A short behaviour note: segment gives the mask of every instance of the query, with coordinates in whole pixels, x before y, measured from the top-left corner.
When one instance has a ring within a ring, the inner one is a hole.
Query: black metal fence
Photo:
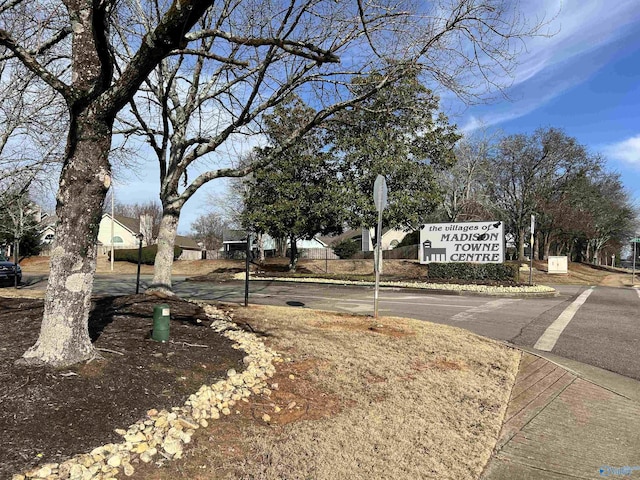
[[[419,245],[404,246],[406,247],[395,248],[391,250],[383,250],[383,259],[401,259],[418,260],[418,251]],[[369,251],[367,252],[358,252],[351,258],[356,259],[374,259],[374,251]]]
[[[310,249],[299,249],[299,259],[320,260],[340,260],[331,248],[312,248]],[[405,259],[418,260],[418,245],[412,245],[383,251],[383,259]],[[236,251],[226,251],[208,250],[206,253],[206,259],[215,260],[243,260],[245,257],[245,251],[238,250]],[[374,251],[368,252],[357,252],[351,259],[373,259]],[[267,251],[265,256],[268,258],[275,256],[275,251]],[[257,256],[255,249],[252,255]],[[289,250],[285,255],[289,256]]]

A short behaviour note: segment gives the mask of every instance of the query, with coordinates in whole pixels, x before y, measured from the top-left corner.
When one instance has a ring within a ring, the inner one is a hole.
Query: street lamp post
[[[251,234],[247,231],[246,243],[245,258],[245,283],[244,302],[244,306],[248,308],[249,300],[249,285],[250,267],[251,245]]]
[[[637,237],[633,239],[633,258],[632,277],[632,286],[635,285],[635,275],[636,255],[636,243]]]
[[[19,251],[19,242],[17,238],[14,241],[14,288],[18,288],[18,271]]]
[[[111,248],[110,269],[113,273],[114,267],[114,214],[115,194],[113,182],[111,182]]]
[[[137,271],[136,288],[136,294],[140,293],[139,292],[140,276],[141,265],[142,247],[142,242],[144,237],[142,233],[138,233],[135,237],[139,240],[138,257]]]

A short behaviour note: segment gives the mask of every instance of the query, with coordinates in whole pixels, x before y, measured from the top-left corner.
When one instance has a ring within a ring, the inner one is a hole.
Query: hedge
[[[125,261],[138,264],[138,248],[134,249],[120,249],[114,250],[114,261]],[[153,245],[147,246],[142,248],[141,257],[141,264],[153,265],[157,251],[157,245]],[[178,246],[174,246],[174,260],[178,259],[182,253],[182,248]],[[110,258],[110,251],[109,253],[109,260]]]
[[[484,281],[517,282],[519,271],[518,265],[510,264],[488,264],[466,263],[430,263],[428,266],[428,276],[430,279],[451,280]]]
[[[345,240],[333,247],[334,253],[341,259],[347,259],[351,258],[360,250],[360,246],[358,242],[351,240]]]

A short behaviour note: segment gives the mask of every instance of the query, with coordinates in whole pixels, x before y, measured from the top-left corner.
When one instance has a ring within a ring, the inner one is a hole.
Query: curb
[[[476,296],[482,296],[520,298],[540,297],[544,298],[549,297],[554,297],[559,294],[557,290],[542,292],[500,292],[446,289],[433,288],[424,288],[409,286],[385,285],[381,284],[379,288],[388,290],[409,291],[423,293],[432,293],[444,295],[459,296],[465,295]],[[366,287],[371,288],[376,285],[372,282],[350,283],[343,283],[339,281],[331,282],[316,281],[310,280],[306,281],[284,280],[273,278],[250,278],[251,282],[274,282],[294,284],[303,284],[333,286],[350,287]]]

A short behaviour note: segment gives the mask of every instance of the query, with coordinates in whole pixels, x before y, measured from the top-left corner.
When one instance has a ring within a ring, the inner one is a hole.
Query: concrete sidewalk
[[[482,477],[483,480],[550,480],[612,478],[640,478],[640,382],[606,371],[549,355],[544,358],[524,351],[502,429],[493,455]]]

